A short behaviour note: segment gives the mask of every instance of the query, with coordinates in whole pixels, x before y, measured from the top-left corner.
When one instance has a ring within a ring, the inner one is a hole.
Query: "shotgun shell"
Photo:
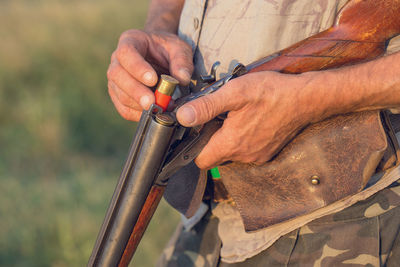
[[[165,111],[166,110],[171,99],[172,94],[173,94],[176,87],[179,83],[176,79],[168,75],[162,74],[164,75],[161,75],[160,81],[155,92],[155,103],[159,106]]]

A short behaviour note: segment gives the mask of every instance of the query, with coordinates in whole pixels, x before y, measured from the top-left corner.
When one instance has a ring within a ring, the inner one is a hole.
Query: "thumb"
[[[179,108],[177,112],[177,119],[183,126],[190,127],[203,124],[209,121],[219,115],[225,112],[239,108],[241,105],[242,99],[239,97],[230,97],[233,91],[229,90],[225,90],[224,91],[225,87],[220,89],[216,92],[199,98],[188,103]]]

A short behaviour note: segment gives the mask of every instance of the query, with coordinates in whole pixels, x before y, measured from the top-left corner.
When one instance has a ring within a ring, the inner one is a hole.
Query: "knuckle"
[[[203,157],[205,156],[201,157],[201,156],[195,159],[195,162],[198,167],[199,168],[205,170],[203,169],[208,169],[215,163],[211,161],[210,160],[208,157]]]
[[[204,169],[208,168],[207,167],[207,165],[203,162],[200,160],[196,160],[195,162],[198,168],[203,170]]]
[[[107,78],[110,80],[115,80],[115,79],[117,75],[117,69],[114,65],[113,67],[113,63],[112,65],[111,63],[107,71]]]
[[[111,55],[111,62],[112,62],[117,58],[116,54],[116,50],[115,49]]]
[[[124,31],[120,36],[119,41],[121,41],[127,38],[131,38],[133,36],[137,35],[142,31],[135,29],[131,29]]]
[[[107,74],[106,72],[107,75],[107,77],[110,81],[112,76],[112,71],[111,66],[107,69]]]
[[[214,101],[208,96],[206,96],[199,99],[201,103],[199,106],[199,111],[201,115],[202,113],[202,117],[207,118],[205,119],[209,120],[213,118],[218,115],[216,111],[215,101]]]
[[[122,33],[120,36],[119,41],[121,41],[130,36],[132,31],[130,28],[129,30],[127,30],[123,32]]]
[[[122,59],[128,56],[131,51],[131,49],[133,49],[129,44],[125,43],[121,43],[118,47],[116,51],[116,55],[117,59],[121,60]]]

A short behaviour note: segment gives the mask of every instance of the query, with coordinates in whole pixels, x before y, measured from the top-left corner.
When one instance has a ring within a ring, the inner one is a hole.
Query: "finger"
[[[121,104],[127,107],[141,112],[143,109],[134,99],[127,94],[121,89],[112,81],[109,81],[108,84],[108,88],[112,90],[114,90],[113,91]]]
[[[121,66],[117,60],[114,60],[110,65],[107,74],[108,79],[114,83],[115,83],[118,88],[123,90],[128,96],[132,98],[135,102],[140,104],[142,108],[147,110],[150,106],[155,101],[154,94],[151,90],[140,82],[135,79]]]
[[[115,90],[113,90],[109,88],[108,91],[111,99],[114,105],[118,112],[124,119],[132,121],[139,121],[141,114],[141,112],[127,107],[120,103],[120,102],[114,91]]]
[[[210,169],[223,163],[230,159],[230,155],[231,155],[234,149],[232,146],[233,142],[230,137],[225,135],[222,128],[212,136],[207,144],[200,153],[195,160],[196,165],[201,169]]]
[[[183,126],[190,127],[208,122],[215,117],[225,112],[238,109],[244,105],[245,101],[240,95],[240,88],[237,86],[229,86],[228,87],[229,83],[214,93],[201,97],[186,104],[179,108],[177,112],[177,116],[178,120]]]
[[[146,52],[148,44],[144,36],[141,40],[139,36],[139,38],[125,38],[120,42],[116,51],[116,57],[124,69],[137,80],[146,85],[150,87],[156,85],[157,81],[157,75],[155,71],[149,63],[145,60],[143,56]]]
[[[194,68],[193,65],[193,57],[191,48],[187,44],[182,41],[180,46],[172,46],[169,52],[170,70],[171,75],[178,79],[179,82],[183,85],[189,84],[192,73]]]

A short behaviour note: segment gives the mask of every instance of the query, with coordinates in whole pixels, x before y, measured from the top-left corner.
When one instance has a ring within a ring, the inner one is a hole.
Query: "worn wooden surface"
[[[143,235],[161,199],[165,189],[165,187],[157,186],[156,185],[152,187],[144,205],[137,221],[133,229],[119,264],[118,267],[124,267],[128,266],[131,259],[136,250]]]
[[[290,47],[279,52],[277,57],[268,61],[268,57],[259,60],[250,66],[250,72],[270,70],[286,73],[299,73],[338,67],[349,64],[353,64],[373,59],[382,55],[385,51],[387,41],[400,33],[400,0],[384,0],[380,1],[372,0],[353,0],[343,7],[341,11],[338,15],[334,25],[327,30],[297,43]]]

